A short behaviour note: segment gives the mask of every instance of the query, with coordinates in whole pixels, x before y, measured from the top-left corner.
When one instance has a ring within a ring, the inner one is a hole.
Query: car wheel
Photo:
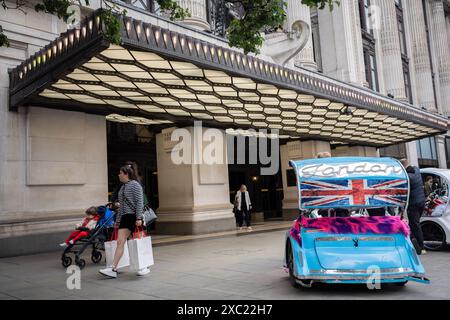
[[[427,221],[421,224],[424,240],[424,245],[425,249],[432,251],[436,251],[444,249],[446,246],[446,236],[444,231],[441,226],[436,223]]]
[[[295,287],[295,288],[299,288],[300,286],[297,282],[294,275],[294,262],[293,251],[289,240],[286,245],[286,251],[287,263],[291,285]]]

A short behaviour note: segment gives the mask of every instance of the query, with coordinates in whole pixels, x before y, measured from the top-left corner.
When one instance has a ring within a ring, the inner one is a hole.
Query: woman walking
[[[115,228],[118,231],[117,236],[117,245],[112,266],[100,270],[99,272],[104,275],[113,278],[117,278],[117,272],[116,267],[124,252],[124,246],[126,245],[127,239],[136,228],[137,227],[141,227],[143,223],[143,209],[144,205],[143,200],[143,191],[141,186],[137,179],[136,175],[131,165],[126,165],[121,167],[119,173],[119,179],[122,184],[118,194],[118,203],[115,205],[118,207]]]
[[[242,226],[245,219],[247,230],[251,233],[252,229],[250,225],[251,220],[250,217],[251,203],[250,199],[249,194],[245,185],[242,185],[240,189],[236,194],[235,201],[237,212],[237,220],[239,227],[240,230],[242,230]]]

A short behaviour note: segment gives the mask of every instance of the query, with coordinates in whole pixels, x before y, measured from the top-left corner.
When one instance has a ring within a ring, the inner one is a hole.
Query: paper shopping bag
[[[105,248],[106,260],[106,266],[108,267],[112,266],[115,252],[116,250],[117,244],[117,240],[112,240],[114,241],[109,241],[104,243]],[[124,245],[124,252],[117,266],[116,267],[117,269],[129,266],[130,265],[130,261],[128,247],[127,245]]]
[[[145,236],[147,237],[136,238],[128,241],[128,246],[130,258],[130,268],[135,271],[141,270],[154,264],[152,245],[151,236]]]

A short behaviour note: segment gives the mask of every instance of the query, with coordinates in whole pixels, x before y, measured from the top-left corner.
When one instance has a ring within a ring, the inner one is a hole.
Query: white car
[[[424,212],[421,219],[421,224],[424,237],[424,245],[427,250],[443,250],[450,242],[450,208],[449,204],[450,184],[450,169],[425,168],[420,170],[424,183],[432,177],[432,185],[425,188],[427,199]]]

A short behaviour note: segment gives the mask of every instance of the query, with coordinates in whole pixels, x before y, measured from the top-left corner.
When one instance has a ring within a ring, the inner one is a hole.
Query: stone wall
[[[65,25],[55,16],[35,13],[33,9],[25,9],[27,15],[17,10],[0,11],[0,22],[11,43],[10,48],[0,48],[0,257],[4,256],[45,251],[57,248],[57,243],[83,217],[85,209],[90,206],[104,204],[107,200],[106,121],[104,117],[75,112],[62,111],[35,107],[22,107],[17,111],[9,111],[8,98],[9,82],[8,69],[14,67],[65,30]]]

